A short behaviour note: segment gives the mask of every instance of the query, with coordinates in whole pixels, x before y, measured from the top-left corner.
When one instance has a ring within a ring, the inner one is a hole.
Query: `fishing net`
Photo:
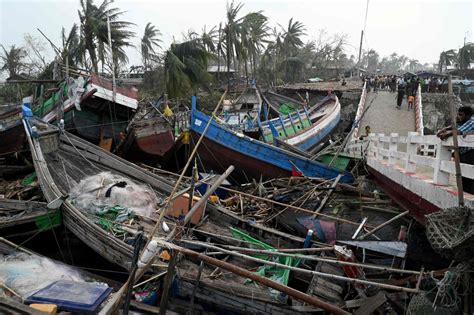
[[[429,295],[424,293],[419,293],[421,294],[414,295],[411,300],[408,306],[407,313],[409,315],[445,315],[458,314],[460,310],[456,307],[449,307],[433,306],[433,301],[431,300]]]
[[[472,258],[474,251],[474,219],[470,208],[464,207],[454,207],[437,212],[426,216],[426,231],[427,237],[431,244],[434,250],[445,256],[454,256],[458,260],[463,260]]]

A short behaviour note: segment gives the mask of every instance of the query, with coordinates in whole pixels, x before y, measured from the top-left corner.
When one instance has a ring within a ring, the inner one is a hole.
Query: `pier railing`
[[[450,175],[455,175],[455,164],[452,158],[453,142],[452,138],[442,141],[434,135],[423,136],[416,132],[409,132],[407,136],[400,136],[395,133],[388,135],[381,134],[377,135],[373,134],[369,135],[369,143],[367,152],[367,163],[370,165],[373,161],[385,162],[392,166],[398,166],[410,173],[419,173],[432,179],[434,184],[441,185],[449,185]],[[474,135],[468,135],[466,136],[458,136],[458,143],[459,147],[465,147],[474,148]],[[462,176],[474,179],[474,165],[460,163]],[[433,156],[423,156],[419,149],[421,146],[434,146],[435,150]]]
[[[359,131],[360,121],[362,118],[365,108],[367,96],[367,82],[365,82],[362,90],[360,99],[358,105],[356,114],[353,125],[352,132],[351,140],[355,140],[358,139],[358,135]]]
[[[418,87],[415,99],[414,109],[415,115],[415,131],[422,135],[424,134],[423,113],[422,101],[421,88],[421,84],[419,84]]]

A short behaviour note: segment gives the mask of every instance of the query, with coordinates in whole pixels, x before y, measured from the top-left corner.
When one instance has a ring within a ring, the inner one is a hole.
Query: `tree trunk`
[[[230,82],[230,75],[231,53],[231,49],[230,30],[230,25],[228,25],[227,30],[227,43],[226,47],[227,55],[227,77],[228,85],[227,90],[229,94],[230,92],[230,87],[231,89]]]

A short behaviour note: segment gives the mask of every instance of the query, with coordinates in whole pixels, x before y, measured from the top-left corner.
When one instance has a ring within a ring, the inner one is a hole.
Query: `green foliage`
[[[0,69],[0,72],[7,71],[9,76],[12,77],[19,74],[21,71],[25,69],[26,63],[24,62],[25,52],[23,48],[12,45],[8,51],[3,45],[1,45],[3,53],[0,57],[2,61],[2,65]]]
[[[174,98],[186,95],[190,92],[195,92],[196,88],[210,82],[211,76],[207,73],[207,69],[209,54],[205,49],[201,41],[196,39],[180,43],[173,43],[166,53],[164,63],[166,83],[166,89],[170,98]]]
[[[129,40],[135,34],[127,29],[134,23],[118,20],[123,13],[117,8],[110,8],[111,0],[104,0],[100,6],[96,6],[92,0],[80,0],[81,8],[78,12],[81,24],[81,37],[83,41],[83,49],[88,52],[92,63],[93,71],[98,72],[98,61],[101,61],[104,66],[105,62],[106,52],[105,48],[108,43],[108,37],[107,16],[110,20],[111,37],[114,62],[123,61],[127,62],[128,58],[123,48],[129,46],[133,46]]]

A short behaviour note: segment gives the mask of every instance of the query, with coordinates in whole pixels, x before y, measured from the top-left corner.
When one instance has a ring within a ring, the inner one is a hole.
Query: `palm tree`
[[[74,23],[67,36],[65,30],[63,26],[61,34],[62,42],[61,58],[64,63],[67,57],[69,66],[73,67],[77,67],[83,63],[85,58],[84,54],[84,50],[83,43],[79,37],[78,30],[78,26]]]
[[[257,62],[257,56],[260,55],[264,47],[264,43],[269,43],[266,39],[269,35],[270,28],[268,26],[268,18],[260,12],[254,12],[246,15],[243,20],[243,26],[242,28],[245,35],[244,46],[248,52],[248,54],[250,57],[250,62],[254,78],[256,76]]]
[[[24,69],[25,65],[23,61],[25,56],[25,52],[23,48],[12,45],[8,52],[2,44],[1,46],[3,50],[3,55],[0,55],[1,60],[3,61],[3,65],[0,69],[0,72],[7,71],[9,75],[9,77],[13,77],[18,74]]]
[[[264,75],[268,81],[277,80],[277,64],[280,63],[283,58],[282,54],[283,50],[283,41],[281,31],[280,33],[276,27],[272,31],[272,35],[273,39],[269,41],[268,45],[263,54],[261,60],[260,73]],[[269,74],[267,71],[268,67],[270,69]]]
[[[156,48],[161,48],[160,44],[161,40],[158,37],[162,35],[161,32],[152,25],[151,22],[148,22],[145,28],[143,36],[141,40],[141,54],[144,67],[146,71],[150,66],[150,60],[156,59],[157,55]]]
[[[446,67],[451,65],[456,61],[457,57],[456,51],[454,49],[450,49],[452,50],[449,50],[441,52],[439,62],[438,64],[440,73],[443,72],[443,68],[447,68]]]
[[[283,39],[283,45],[284,53],[287,58],[296,55],[298,49],[302,47],[304,44],[301,38],[302,36],[306,35],[305,30],[306,30],[304,26],[301,22],[297,21],[293,22],[293,17],[289,21],[287,29],[282,30],[284,31],[282,35]]]
[[[118,20],[123,13],[117,8],[109,8],[111,0],[104,0],[101,5],[97,7],[92,0],[80,0],[81,8],[78,12],[81,23],[81,34],[84,44],[84,50],[88,52],[92,65],[93,71],[98,72],[98,62],[101,61],[103,66],[105,62],[105,45],[108,44],[108,37],[107,16],[110,20],[110,24],[113,53],[114,58],[113,62],[118,64],[118,61],[127,61],[128,58],[124,50],[125,46],[132,46],[129,40],[135,34],[127,29],[134,23]]]
[[[183,95],[185,91],[207,83],[211,78],[207,72],[207,68],[209,55],[202,43],[200,39],[194,39],[179,44],[175,43],[172,44],[165,54],[165,58],[164,62],[167,93],[172,98],[178,97]]]
[[[235,6],[233,1],[229,4],[231,5],[227,4],[227,13],[226,11],[227,19],[227,23],[224,30],[225,32],[226,60],[227,59],[228,85],[228,90],[230,90],[230,72],[231,60],[234,60],[234,68],[236,64],[235,59],[236,47],[239,47],[239,38],[240,24],[243,18],[236,18],[243,5],[241,2]]]

